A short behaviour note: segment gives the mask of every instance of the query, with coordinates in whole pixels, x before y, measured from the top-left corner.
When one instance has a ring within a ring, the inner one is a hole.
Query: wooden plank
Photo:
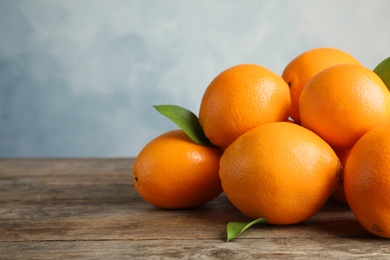
[[[226,243],[226,224],[231,221],[247,221],[248,219],[235,209],[223,194],[213,201],[201,207],[187,210],[164,210],[153,207],[142,200],[133,187],[131,178],[132,159],[95,159],[0,159],[0,259],[14,258],[37,259],[70,258],[120,258],[130,256],[142,259],[165,258],[205,258],[209,257],[230,258],[259,257],[280,258],[288,256],[302,258],[323,258],[374,257],[389,256],[388,240],[375,237],[361,227],[357,222],[348,207],[329,201],[321,211],[303,223],[286,226],[256,226],[246,231],[239,239]]]
[[[93,158],[71,159],[73,158],[65,159],[36,159],[32,158],[28,159],[0,159],[0,178],[11,178],[15,176],[21,177],[24,176],[32,176],[36,177],[43,176],[64,176],[75,175],[79,176],[88,175],[105,175],[109,178],[116,176],[123,176],[129,174],[131,174],[134,158],[114,158],[110,159],[104,158]]]
[[[116,181],[115,177],[111,178],[106,177],[102,178],[97,176],[91,177],[80,176],[76,177],[64,177],[48,176],[43,178],[31,177],[15,177],[5,180],[0,178],[0,202],[21,201],[34,203],[32,202],[55,201],[62,200],[66,201],[75,200],[103,201],[116,200],[128,200],[135,191],[132,188],[131,176],[126,176]]]
[[[94,204],[90,202],[84,202],[28,203],[15,203],[3,204],[0,211],[0,241],[26,241],[49,240],[98,240],[123,239],[134,240],[157,239],[163,240],[168,239],[218,239],[222,241],[226,238],[226,224],[231,221],[245,221],[249,220],[236,210],[222,195],[218,200],[198,209],[186,210],[161,210],[148,205],[141,200],[114,202],[98,202]],[[371,237],[371,235],[358,224],[349,210],[336,212],[333,211],[333,204],[305,222],[297,225],[255,227],[245,233],[246,238],[304,237],[310,238],[317,237]]]
[[[389,259],[390,253],[390,248],[386,240],[357,238],[326,238],[322,239],[286,238],[275,238],[273,239],[242,239],[232,242],[225,243],[218,240],[151,240],[129,241],[68,241],[17,242],[0,243],[0,250],[2,254],[2,259],[66,259],[75,258],[80,259],[84,258],[93,259],[358,259]]]
[[[0,159],[0,202],[23,201],[67,200],[94,200],[98,201],[105,200],[119,200],[118,195],[124,195],[120,198],[124,200],[129,200],[129,194],[136,192],[132,188],[132,166],[134,159],[126,158],[122,159]]]

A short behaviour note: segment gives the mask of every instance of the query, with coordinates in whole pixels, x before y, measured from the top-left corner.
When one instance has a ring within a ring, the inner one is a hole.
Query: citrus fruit
[[[340,203],[345,205],[349,205],[348,204],[345,194],[344,188],[342,183],[344,183],[341,181],[340,185],[339,183],[335,191],[331,194],[331,198]],[[339,177],[342,178],[342,176]]]
[[[172,130],[157,137],[148,143],[139,153],[134,163],[133,170],[133,182],[136,189],[143,199],[151,204],[161,208],[189,208],[198,206],[210,201],[217,197],[222,191],[221,185],[218,173],[219,169],[219,162],[222,152],[220,148],[201,146],[196,144],[181,130]]]
[[[341,174],[340,179],[338,183],[338,185],[335,191],[332,193],[331,198],[332,198],[340,203],[347,205],[348,204],[347,201],[344,190],[343,179],[343,174]],[[345,149],[339,150],[335,150],[335,152],[339,159],[342,167],[344,170],[345,164],[346,162],[351,149],[349,148]]]
[[[255,219],[262,217],[267,219],[268,223],[275,224],[294,224],[305,220],[317,212],[325,203],[336,187],[340,172],[340,162],[331,147],[315,133],[296,124],[285,122],[274,122],[261,125],[247,132],[235,140],[225,151],[221,158],[219,174],[224,192],[233,205],[246,216]]]
[[[300,112],[301,124],[319,135],[335,149],[343,149],[351,146],[367,131],[380,124],[390,120],[390,93],[380,78],[372,71],[360,65],[348,64],[342,64],[333,66],[320,72],[310,80],[302,92],[300,98]]]
[[[299,98],[303,89],[309,80],[319,72],[334,65],[347,63],[350,64],[360,64],[353,56],[341,50],[334,48],[315,48],[302,53],[293,59],[285,68],[282,74],[283,79],[287,82],[290,88],[291,100],[291,111],[290,115],[295,121],[300,122],[299,107]]]
[[[359,139],[352,149],[345,166],[344,175],[344,187],[347,200],[351,209],[359,223],[368,231],[378,236],[386,238],[390,238],[390,147],[390,125],[386,125],[376,127],[369,131]]]
[[[240,64],[225,70],[215,77],[206,89],[201,101],[199,113],[199,121],[207,138],[215,145],[224,148],[228,147],[234,140],[244,133],[253,128],[262,124],[277,121],[285,121],[288,119],[290,106],[290,96],[288,86],[281,77],[268,69],[262,66],[254,64]]]

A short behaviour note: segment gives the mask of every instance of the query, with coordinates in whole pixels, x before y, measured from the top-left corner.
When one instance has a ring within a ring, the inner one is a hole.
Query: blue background
[[[181,1],[177,0],[153,1],[89,0],[0,0],[0,157],[125,157],[136,156],[142,147],[154,137],[177,126],[153,110],[152,105],[163,104],[183,105],[197,114],[203,92],[212,79],[225,68],[241,63],[258,63],[280,74],[289,61],[302,52],[312,48],[327,46],[341,49],[353,55],[367,67],[372,69],[382,60],[390,55],[390,0],[333,0],[327,1],[305,0],[232,1],[220,0]]]

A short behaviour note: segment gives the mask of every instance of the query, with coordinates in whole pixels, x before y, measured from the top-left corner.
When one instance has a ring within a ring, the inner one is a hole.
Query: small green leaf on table
[[[229,222],[227,225],[227,241],[225,242],[228,242],[235,238],[236,238],[242,233],[250,227],[256,224],[267,224],[267,219],[263,218],[259,218],[250,222]]]

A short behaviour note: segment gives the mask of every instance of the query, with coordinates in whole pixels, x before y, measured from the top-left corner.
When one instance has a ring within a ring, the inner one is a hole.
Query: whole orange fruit
[[[210,201],[217,197],[222,191],[221,184],[218,173],[219,169],[219,162],[222,152],[220,148],[201,146],[196,144],[181,130],[172,130],[161,135],[152,140],[141,150],[136,159],[133,166],[133,181],[135,188],[144,200],[155,206],[162,208],[189,208],[198,206]]]
[[[300,109],[301,125],[315,132],[336,149],[344,149],[350,147],[366,132],[379,124],[390,121],[390,93],[380,78],[372,71],[360,65],[346,64],[333,66],[320,72],[312,78],[301,93],[300,102]]]
[[[390,125],[379,126],[369,131],[359,139],[352,149],[345,166],[344,175],[344,187],[347,200],[351,209],[359,223],[368,231],[378,236],[386,238],[390,238]]]
[[[291,110],[290,115],[296,122],[300,123],[299,104],[299,98],[302,91],[305,86],[311,78],[321,71],[334,65],[347,63],[350,64],[360,64],[353,56],[341,50],[334,48],[315,48],[302,53],[293,59],[285,68],[282,74],[282,78],[287,82],[290,88],[291,100]]]
[[[331,198],[332,198],[342,204],[343,204],[347,205],[348,203],[345,194],[343,180],[343,174],[341,174],[340,179],[338,183],[338,185],[335,191],[332,193]],[[339,150],[335,150],[335,152],[339,159],[342,167],[344,170],[345,164],[346,162],[350,152],[351,148],[346,148],[348,149]]]
[[[263,66],[252,64],[241,64],[227,69],[216,76],[207,88],[202,98],[199,113],[199,121],[208,139],[215,145],[224,148],[228,147],[236,138],[251,129],[265,123],[277,121],[285,121],[288,119],[290,107],[290,98],[288,86],[281,77]]]
[[[270,224],[294,224],[305,220],[317,212],[325,203],[336,187],[340,172],[340,162],[331,147],[316,134],[296,124],[285,122],[274,122],[265,124],[248,131],[233,142],[225,151],[221,158],[219,171],[223,189],[227,197],[237,209],[250,218],[256,219],[261,217],[266,218]]]

